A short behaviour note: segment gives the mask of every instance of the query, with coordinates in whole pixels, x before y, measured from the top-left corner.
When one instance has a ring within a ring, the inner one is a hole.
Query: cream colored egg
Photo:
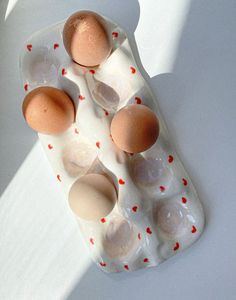
[[[111,212],[116,203],[117,199],[117,195],[115,187],[111,181],[105,176],[100,174],[87,174],[78,179],[72,186],[69,195],[69,204],[73,212],[79,217],[86,220],[90,220],[97,221],[106,216]]]

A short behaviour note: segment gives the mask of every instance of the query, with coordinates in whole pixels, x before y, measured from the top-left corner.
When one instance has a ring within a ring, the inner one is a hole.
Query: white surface
[[[70,13],[81,8],[95,9],[119,22],[132,33],[140,18],[143,27],[146,23],[153,36],[163,26],[173,12],[171,6],[166,8],[160,20],[156,18],[156,27],[150,27],[148,21],[155,18],[155,13],[163,7],[164,0],[142,1],[141,9],[136,1],[127,1],[126,7],[119,1],[50,1],[50,8],[46,1],[18,1],[13,10],[4,23],[7,0],[0,2],[0,62],[1,70],[0,81],[1,99],[0,103],[1,115],[0,121],[1,191],[5,191],[0,201],[0,299],[8,299],[168,299],[236,299],[236,243],[235,239],[236,215],[235,187],[236,183],[236,160],[235,156],[236,142],[235,132],[236,126],[236,64],[235,53],[236,49],[235,30],[236,1],[217,1],[203,0],[188,2],[183,6],[188,8],[185,15],[180,11],[183,7],[176,8],[176,14],[184,15],[185,19],[182,26],[173,26],[173,34],[179,36],[174,56],[164,58],[172,61],[172,66],[167,62],[168,69],[152,78],[149,82],[159,98],[159,103],[177,150],[185,165],[196,187],[205,209],[207,220],[207,226],[201,239],[191,248],[156,268],[137,272],[131,274],[105,275],[91,264],[74,220],[38,144],[29,152],[36,140],[35,134],[25,125],[20,112],[22,99],[24,95],[18,73],[18,53],[25,39],[36,30],[67,17]],[[152,54],[154,60],[164,49],[160,48]],[[139,30],[136,36],[138,43],[144,38]],[[153,60],[150,58],[145,67],[150,68]],[[146,4],[151,6],[147,13]]]

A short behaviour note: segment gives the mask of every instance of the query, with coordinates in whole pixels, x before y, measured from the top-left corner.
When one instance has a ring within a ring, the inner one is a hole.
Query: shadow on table
[[[123,26],[127,31],[134,32],[139,19],[139,6],[137,0],[131,0],[125,3],[125,9],[130,12],[129,17],[124,11],[124,7],[119,0],[108,1],[100,0],[102,1],[87,0],[82,1],[72,0],[68,3],[64,1],[59,2],[55,0],[50,1],[49,7],[55,6],[55,12],[38,2],[34,1],[26,4],[23,0],[2,0],[0,3],[0,51],[1,55],[0,60],[1,70],[6,70],[4,76],[1,72],[0,83],[1,96],[0,105],[1,114],[0,123],[0,155],[1,159],[0,178],[0,194],[3,194],[9,184],[29,154],[38,139],[37,134],[26,125],[21,112],[21,107],[23,99],[25,95],[20,77],[19,64],[19,52],[26,40],[33,32],[57,22],[63,20],[76,11],[84,9],[90,10],[94,10],[109,17]],[[31,16],[33,10],[40,12],[34,17],[33,22]],[[29,22],[33,23],[28,26]]]
[[[236,8],[236,1],[219,1],[201,0],[192,1],[186,19],[179,42],[178,49],[172,73],[159,75],[147,80],[160,101],[162,111],[172,120],[168,125],[174,144],[180,131],[188,135],[188,124],[195,124],[194,130],[191,134],[193,139],[191,144],[177,147],[177,151],[180,155],[185,148],[190,156],[207,163],[205,167],[201,162],[203,169],[199,171],[204,173],[204,168],[215,168],[216,160],[219,165],[219,169],[224,168],[219,160],[221,156],[217,148],[217,140],[218,134],[225,134],[223,129],[221,133],[215,132],[214,128],[220,121],[221,114],[236,108],[235,102],[229,100],[236,99],[235,83],[236,73],[235,75],[236,65],[235,52],[236,38],[234,24]],[[140,278],[145,280],[150,271],[152,275],[158,276],[154,269],[147,272],[143,270],[130,274],[122,274],[109,275],[103,274],[96,266],[92,266],[67,297],[68,300],[79,299],[94,299],[94,295],[98,295],[96,299],[104,299],[102,295],[107,295],[106,290],[109,285],[109,296],[105,299],[126,299],[132,295],[133,299],[141,299],[143,291]],[[185,159],[184,164],[190,175],[203,203],[207,222],[210,218],[209,205],[207,198],[207,185],[201,181],[201,175],[198,170],[192,169],[190,160]],[[176,128],[174,123],[178,120],[181,107],[187,107],[188,114],[184,118],[182,128]],[[178,257],[178,261],[190,258],[193,248],[183,252],[183,257]],[[218,108],[221,102],[225,102],[225,111],[221,112]],[[195,141],[194,137],[200,135],[202,139]],[[128,279],[131,284],[122,286]],[[224,180],[223,175],[219,174],[219,180]],[[215,153],[209,153],[209,149],[215,149]],[[138,21],[137,7],[135,21]],[[165,267],[169,265],[169,261],[164,263]],[[171,264],[175,263],[175,259],[171,260]],[[208,110],[204,109],[207,102]],[[200,110],[200,115],[194,112]],[[207,135],[212,131],[212,137]],[[173,98],[176,104],[172,105]],[[205,132],[200,128],[206,128]],[[156,292],[153,290],[153,297]],[[148,76],[144,73],[144,78]],[[143,298],[147,298],[147,293]]]

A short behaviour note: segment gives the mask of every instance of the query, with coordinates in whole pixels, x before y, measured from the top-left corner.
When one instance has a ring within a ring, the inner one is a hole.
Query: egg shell
[[[71,188],[69,194],[69,204],[73,212],[79,217],[86,220],[99,220],[109,214],[113,208],[117,200],[117,195],[116,190],[114,186],[110,180],[106,176],[99,174],[88,174],[83,176],[74,183]]]
[[[29,126],[36,131],[41,133],[48,134],[58,134],[63,132],[71,126],[74,121],[75,117],[75,111],[74,106],[72,101],[67,94],[63,91],[59,89],[52,87],[40,87],[33,90],[27,94],[24,100],[22,108],[24,117]]]
[[[120,149],[129,153],[137,153],[142,152],[146,150],[152,146],[156,141],[158,137],[159,133],[159,122],[156,116],[147,106],[139,104],[132,104],[126,106],[117,112],[114,117],[111,124],[111,134],[113,139],[115,143]]]
[[[112,49],[111,42],[105,27],[105,20],[100,16],[93,12],[87,11],[82,11],[74,14],[67,20],[64,26],[63,35],[63,42],[66,50],[71,58],[76,62],[81,65],[89,67],[96,66],[100,64],[107,59]]]

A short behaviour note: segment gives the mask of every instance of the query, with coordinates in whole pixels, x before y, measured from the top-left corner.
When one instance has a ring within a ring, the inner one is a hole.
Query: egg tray
[[[191,245],[199,238],[204,226],[204,217],[202,207],[192,183],[170,142],[165,124],[161,116],[156,99],[141,74],[135,62],[127,36],[123,29],[112,21],[104,16],[113,47],[112,54],[103,64],[95,68],[84,68],[71,61],[63,46],[62,34],[64,21],[35,33],[26,43],[20,57],[20,67],[23,79],[23,86],[26,93],[37,87],[46,85],[61,88],[73,99],[76,109],[76,121],[65,133],[58,135],[37,134],[55,174],[55,178],[64,189],[67,198],[72,185],[80,176],[90,173],[96,173],[107,174],[113,181],[116,187],[118,195],[118,200],[110,214],[97,221],[88,221],[75,216],[92,257],[99,268],[106,272],[133,271],[137,269],[155,266],[172,256],[182,251]],[[110,86],[115,92],[112,96],[120,98],[117,110],[129,104],[144,104],[154,111],[160,121],[160,134],[156,143],[147,151],[137,154],[127,154],[117,148],[113,142],[110,132],[110,124],[115,111],[112,105],[101,103],[94,98],[92,89],[97,82]],[[107,246],[104,240],[108,231],[115,230],[115,224],[121,224],[118,228],[116,235],[127,233],[126,241],[119,245],[119,239],[115,237],[112,245]],[[74,177],[67,173],[73,172],[74,159],[79,160],[81,171],[78,177]]]

